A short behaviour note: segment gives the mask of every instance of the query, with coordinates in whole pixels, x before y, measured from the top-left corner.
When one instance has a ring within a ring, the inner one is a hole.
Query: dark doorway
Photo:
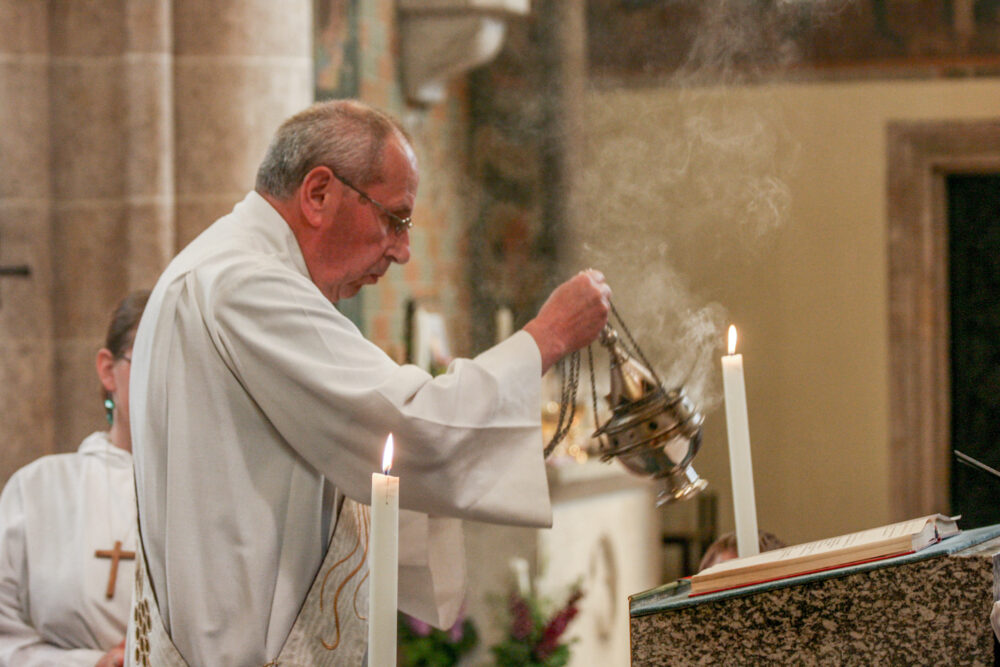
[[[953,447],[995,469],[1000,469],[1000,174],[971,175],[957,174],[947,177],[949,243],[951,396],[951,434]],[[1000,479],[978,469],[964,465],[953,459],[951,481],[952,513],[962,514],[961,527],[969,528],[1000,523]]]

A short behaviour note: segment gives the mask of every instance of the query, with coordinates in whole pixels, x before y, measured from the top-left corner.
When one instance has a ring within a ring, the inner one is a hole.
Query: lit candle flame
[[[383,474],[388,474],[390,468],[391,468],[393,456],[393,437],[391,433],[388,436],[384,450],[382,462],[382,466]]]
[[[729,326],[728,333],[728,351],[729,355],[735,354],[737,339],[737,330],[734,324]]]

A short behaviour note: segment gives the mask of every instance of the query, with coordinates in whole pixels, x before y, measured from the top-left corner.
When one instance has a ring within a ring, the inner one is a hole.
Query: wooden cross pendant
[[[113,596],[115,590],[118,567],[120,559],[131,560],[135,558],[135,551],[125,551],[121,549],[122,544],[121,541],[116,541],[113,550],[97,550],[94,555],[99,558],[111,558],[111,566],[108,585],[106,593],[106,598],[110,600]]]

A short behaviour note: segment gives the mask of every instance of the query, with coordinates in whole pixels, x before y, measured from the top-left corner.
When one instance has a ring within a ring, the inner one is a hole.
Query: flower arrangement
[[[549,615],[550,603],[524,590],[513,590],[508,599],[507,610],[509,617],[509,625],[504,639],[490,648],[499,667],[563,667],[570,659],[570,646],[562,638],[569,624],[579,612],[578,604],[583,594],[579,586],[574,586],[565,605]]]
[[[449,667],[457,664],[462,656],[470,651],[477,645],[479,638],[474,623],[462,613],[454,625],[446,631],[435,628],[428,624],[399,611],[397,629],[398,660],[401,667]]]

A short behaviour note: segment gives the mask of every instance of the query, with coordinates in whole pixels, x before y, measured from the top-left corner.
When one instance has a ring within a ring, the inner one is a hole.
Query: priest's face
[[[418,182],[416,159],[411,147],[401,137],[388,140],[384,151],[382,177],[377,183],[358,186],[358,191],[334,178],[328,187],[340,189],[336,207],[332,207],[309,250],[304,249],[305,258],[313,281],[330,300],[335,302],[355,295],[363,286],[376,283],[394,263],[405,264],[410,258],[408,229],[398,224],[398,220],[408,218],[413,208]]]

